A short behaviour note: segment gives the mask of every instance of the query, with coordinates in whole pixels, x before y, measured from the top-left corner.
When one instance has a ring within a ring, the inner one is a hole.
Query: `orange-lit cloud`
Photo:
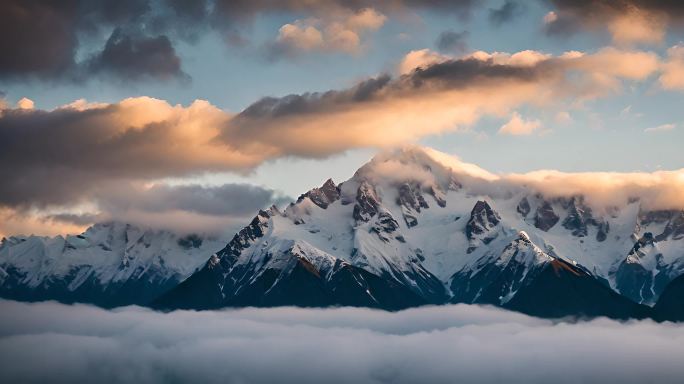
[[[500,134],[517,135],[529,135],[533,133],[541,128],[541,122],[535,119],[529,120],[525,120],[519,113],[515,112],[511,115],[511,119],[500,128],[499,132]]]
[[[146,97],[130,98],[113,104],[78,101],[50,111],[18,108],[4,109],[0,115],[0,141],[6,146],[0,153],[0,206],[21,210],[71,206],[93,201],[105,191],[122,183],[147,182],[172,177],[180,178],[215,172],[248,172],[268,160],[288,156],[321,158],[359,147],[389,147],[414,142],[423,137],[445,132],[468,129],[484,115],[510,119],[500,132],[511,134],[528,134],[540,129],[540,123],[533,118],[524,119],[513,113],[521,107],[555,107],[568,101],[580,102],[618,92],[625,82],[645,80],[662,69],[658,56],[649,52],[607,48],[592,53],[570,52],[557,56],[529,50],[511,54],[479,52],[460,57],[451,57],[426,51],[408,53],[396,77],[386,75],[368,79],[346,89],[262,99],[236,114],[218,108],[205,101],[198,100],[187,106],[172,105],[165,101]]]
[[[342,52],[351,54],[358,53],[362,48],[362,36],[368,32],[377,30],[386,22],[386,16],[372,8],[366,8],[353,12],[342,10],[329,12],[324,15],[300,20],[283,25],[279,30],[278,37],[270,49],[272,55],[295,55],[302,52]]]
[[[684,45],[675,45],[667,50],[668,55],[667,59],[663,65],[662,74],[659,79],[661,86],[666,89],[675,90],[684,90]]]

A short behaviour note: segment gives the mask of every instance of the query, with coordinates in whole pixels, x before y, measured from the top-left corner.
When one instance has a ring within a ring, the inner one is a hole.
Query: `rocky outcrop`
[[[527,198],[528,197],[523,197],[518,204],[516,208],[516,211],[524,218],[526,218],[530,212],[531,211],[531,207]]]
[[[588,233],[588,226],[597,224],[593,217],[591,208],[582,203],[581,199],[573,198],[568,207],[568,214],[562,223],[563,227],[571,231],[573,236],[580,237],[586,237]]]
[[[417,217],[421,210],[429,208],[427,203],[421,193],[419,186],[413,186],[407,182],[398,186],[398,192],[397,203],[401,208],[404,219],[408,227],[415,227],[418,223],[418,219]]]
[[[297,202],[301,202],[303,199],[308,197],[314,204],[324,209],[325,209],[331,204],[336,201],[340,198],[340,191],[338,186],[334,183],[332,179],[328,179],[320,188],[315,188],[309,191],[302,195],[298,198]]]
[[[466,252],[471,253],[477,248],[480,243],[488,244],[498,236],[498,232],[494,231],[494,229],[501,221],[499,214],[485,201],[478,201],[473,208],[465,228],[465,232],[470,244]]]
[[[377,215],[380,203],[375,190],[372,185],[365,181],[363,181],[358,188],[356,196],[356,203],[353,209],[353,217],[357,222],[368,222],[373,216]]]
[[[560,219],[549,202],[545,201],[537,208],[535,213],[534,222],[534,226],[544,231],[550,230]]]
[[[490,231],[493,228],[500,223],[501,219],[498,213],[494,211],[486,201],[478,201],[471,211],[470,218],[466,224],[465,231],[467,238],[471,240]]]

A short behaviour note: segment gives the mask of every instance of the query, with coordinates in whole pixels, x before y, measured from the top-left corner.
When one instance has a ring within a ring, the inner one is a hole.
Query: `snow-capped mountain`
[[[274,207],[261,213],[222,250],[211,257],[202,269],[156,302],[159,307],[205,308],[232,305],[359,305],[393,309],[422,304],[450,302],[487,303],[532,311],[529,301],[560,303],[544,292],[554,292],[565,300],[566,309],[546,309],[536,312],[553,315],[579,314],[627,317],[644,309],[630,301],[652,305],[667,283],[684,271],[684,221],[680,211],[645,211],[636,199],[625,205],[593,209],[582,195],[550,198],[526,186],[510,184],[483,170],[433,150],[411,147],[378,155],[338,187],[330,180],[303,195],[282,212]]]
[[[112,222],[92,226],[80,235],[61,237],[18,236],[3,239],[0,245],[0,296],[20,300],[57,300],[65,302],[86,302],[108,307],[132,304],[145,304],[185,279],[206,262],[207,256],[224,246],[220,240],[195,235],[179,236],[170,232],[146,230],[130,225]]]
[[[227,244],[216,239],[175,235],[169,232],[144,230],[128,225],[113,223],[96,225],[81,235],[63,238],[11,237],[0,244],[0,295],[23,300],[51,299],[90,302],[105,306],[152,303],[157,308],[215,308],[227,306],[321,306],[342,305],[397,309],[420,305],[464,302],[496,305],[542,316],[580,315],[622,317],[642,316],[654,304],[669,282],[684,272],[684,212],[675,210],[648,211],[637,198],[621,203],[598,205],[582,194],[551,197],[522,183],[515,183],[431,149],[409,147],[379,154],[357,171],[353,177],[337,186],[331,179],[306,193],[282,210],[275,207],[261,211]]]

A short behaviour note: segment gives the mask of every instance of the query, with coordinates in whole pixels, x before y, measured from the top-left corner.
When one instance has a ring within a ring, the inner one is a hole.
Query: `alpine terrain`
[[[338,185],[331,180],[305,193],[287,207],[262,210],[226,244],[197,236],[180,237],[166,232],[146,231],[118,223],[96,225],[81,235],[63,238],[15,237],[3,240],[0,250],[0,291],[4,297],[26,300],[86,301],[101,305],[148,304],[159,309],[205,309],[232,306],[359,306],[394,310],[428,304],[471,303],[495,305],[543,317],[602,316],[625,318],[650,316],[661,294],[666,301],[655,308],[681,307],[681,278],[667,288],[684,270],[684,212],[676,210],[649,210],[638,198],[603,206],[582,195],[548,195],[523,183],[513,182],[434,150],[413,147],[381,153],[358,170],[352,178]],[[659,317],[669,319],[667,310]]]

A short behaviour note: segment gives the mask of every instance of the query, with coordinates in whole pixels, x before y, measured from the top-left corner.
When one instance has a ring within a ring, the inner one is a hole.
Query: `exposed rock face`
[[[478,201],[473,208],[469,219],[466,225],[465,230],[466,236],[471,243],[466,252],[471,253],[476,249],[480,242],[488,244],[498,236],[498,232],[492,230],[500,223],[501,219],[498,213],[492,209],[490,205],[485,201]]]
[[[206,268],[193,276],[154,303],[156,308],[182,308],[207,309],[228,306],[250,306],[265,307],[291,305],[306,307],[345,306],[359,306],[395,310],[429,303],[406,287],[340,260],[305,243],[296,241],[277,244],[271,248],[264,249],[258,257],[263,261],[257,263],[241,264],[217,274]]]
[[[553,208],[549,202],[545,201],[538,207],[535,213],[534,221],[535,227],[536,227],[544,231],[550,230],[560,219],[558,215],[554,212]]]
[[[648,303],[652,302],[657,295],[655,285],[654,275],[651,270],[644,267],[644,264],[655,264],[658,275],[665,266],[663,262],[663,255],[658,251],[653,234],[648,231],[636,242],[626,258],[619,266],[615,275],[616,288],[622,294],[636,302],[643,302]]]
[[[470,239],[474,239],[476,235],[482,235],[499,224],[501,219],[497,212],[496,213],[486,201],[478,201],[473,208],[468,222],[465,229],[467,238]]]
[[[397,204],[401,207],[403,216],[406,223],[409,227],[415,227],[418,223],[417,214],[421,212],[421,208],[425,209],[430,208],[421,193],[419,187],[404,183],[398,187],[398,193]]]
[[[399,224],[389,212],[385,211],[379,213],[375,222],[371,230],[377,233],[378,237],[385,242],[389,242],[392,237],[395,237],[395,233],[399,228]],[[399,236],[398,239],[400,241],[404,241],[403,237]]]
[[[516,207],[517,212],[520,213],[523,218],[527,217],[531,210],[531,208],[528,200],[527,197],[523,197]]]
[[[672,281],[664,290],[658,301],[654,307],[655,318],[660,321],[684,321],[684,275],[682,275]]]
[[[252,245],[256,240],[264,235],[268,227],[269,219],[273,213],[269,211],[260,210],[248,226],[239,231],[227,245],[220,251],[217,254],[223,266],[228,267],[234,263],[240,255],[242,251]]]
[[[356,198],[356,203],[353,210],[353,217],[358,222],[367,222],[378,213],[379,200],[375,191],[372,185],[365,181],[363,181],[358,188]]]
[[[526,281],[511,300],[504,305],[505,308],[515,310],[535,316],[557,318],[568,316],[605,316],[618,319],[643,318],[650,315],[650,308],[636,303],[622,296],[600,282],[584,270],[562,259],[556,259],[544,265],[534,278]]]
[[[452,279],[451,288],[453,295],[452,302],[479,303],[484,304],[501,305],[507,302],[517,291],[521,287],[525,280],[532,277],[541,265],[554,259],[534,245],[525,232],[520,232],[517,238],[510,242],[496,258],[491,254],[486,254],[478,260],[474,269],[468,268],[456,273]]]
[[[684,211],[670,210],[662,211],[649,212],[643,220],[644,223],[654,222],[661,223],[667,223],[662,233],[655,236],[655,241],[662,241],[670,239],[677,240],[684,238]]]
[[[208,256],[225,245],[225,241],[194,234],[183,236],[164,231],[156,231],[122,223],[110,222],[93,225],[80,235],[63,237],[13,236],[0,242],[0,296],[9,299],[29,301],[55,300],[66,303],[80,302],[93,304],[104,307],[112,307],[126,305],[145,305],[162,293],[172,288],[191,274],[207,260]]]
[[[605,241],[610,230],[610,226],[608,222],[606,221],[600,221],[598,225],[598,229],[596,237],[597,241],[601,242]]]
[[[593,219],[591,208],[590,208],[577,199],[572,199],[568,208],[568,214],[562,223],[563,227],[571,231],[573,236],[580,237],[586,237],[588,233],[588,225],[596,225],[596,221]]]
[[[300,196],[297,201],[300,202],[307,197],[316,205],[324,209],[325,209],[332,203],[336,201],[340,198],[340,191],[338,186],[336,186],[332,179],[328,179],[320,188],[315,188]]]
[[[438,205],[438,206],[443,208],[447,206],[446,205],[445,195],[443,191],[437,187],[431,186],[428,191],[430,195],[434,198]]]

